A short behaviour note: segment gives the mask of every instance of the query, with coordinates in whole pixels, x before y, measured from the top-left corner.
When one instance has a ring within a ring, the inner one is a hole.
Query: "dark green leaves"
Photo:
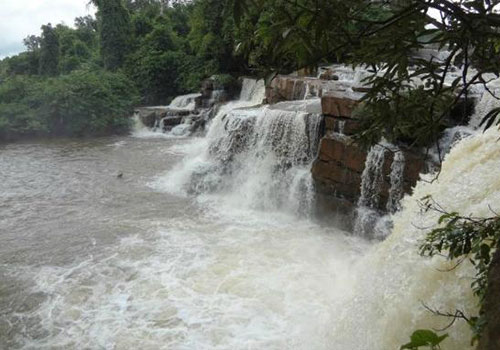
[[[400,350],[406,350],[404,349],[412,350],[416,350],[422,347],[426,347],[433,350],[438,349],[441,342],[449,336],[447,334],[439,336],[434,332],[430,330],[417,330],[411,335],[410,342],[402,346],[401,346]]]
[[[497,118],[500,113],[500,106],[499,108],[495,108],[488,112],[483,118],[480,124],[480,126],[483,126],[484,124],[484,130],[486,130],[490,128],[493,124]],[[499,121],[496,123],[500,123],[500,119]]]
[[[476,270],[476,275],[471,286],[481,305],[485,297],[488,283],[488,273],[493,255],[499,249],[500,241],[500,216],[495,215],[488,218],[481,218],[462,216],[458,213],[454,212],[449,213],[445,211],[434,202],[431,197],[427,196],[424,200],[424,209],[437,211],[441,213],[438,223],[440,226],[429,232],[420,248],[421,255],[431,257],[437,255],[445,255],[450,260],[456,261],[458,265],[468,260],[473,264]],[[471,317],[468,321],[475,333],[477,338],[481,333],[482,327],[484,324],[484,312],[486,311],[481,308],[479,317]]]

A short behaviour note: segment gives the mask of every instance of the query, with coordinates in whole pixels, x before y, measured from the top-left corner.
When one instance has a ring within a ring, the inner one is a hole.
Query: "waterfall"
[[[339,134],[344,134],[345,132],[345,127],[346,121],[344,120],[337,120],[336,123],[337,123],[338,131]]]
[[[393,161],[391,165],[390,182],[391,186],[390,185],[389,196],[387,203],[386,208],[389,213],[394,213],[401,209],[400,202],[404,194],[403,187],[405,162],[405,158],[404,154],[401,150],[397,149],[394,153],[394,157]]]
[[[168,107],[171,109],[179,109],[194,110],[195,108],[195,102],[196,98],[200,97],[202,95],[198,93],[192,93],[194,94],[190,94],[178,96],[174,98]]]
[[[376,145],[372,147],[368,153],[361,179],[361,193],[357,205],[355,214],[354,233],[359,236],[368,237],[376,222],[380,216],[378,210],[379,202],[384,180],[383,175],[386,148],[380,145]]]
[[[409,340],[410,333],[418,329],[444,329],[450,322],[449,318],[435,316],[425,309],[424,304],[439,311],[454,313],[457,308],[470,315],[477,312],[477,299],[473,297],[470,284],[476,273],[468,259],[455,269],[456,262],[449,262],[439,255],[431,259],[419,256],[418,248],[427,232],[436,225],[440,214],[436,212],[422,212],[418,200],[430,194],[446,211],[481,217],[492,216],[491,210],[500,212],[500,179],[497,174],[500,167],[500,146],[498,142],[499,132],[494,128],[486,133],[464,139],[455,146],[445,160],[439,177],[433,182],[433,175],[427,175],[417,185],[412,196],[405,197],[402,202],[402,210],[394,215],[394,227],[390,236],[384,241],[379,243],[357,263],[358,278],[351,293],[345,297],[344,309],[336,322],[332,325],[335,342],[333,349],[380,350],[397,349]],[[442,332],[450,335],[441,346],[443,350],[470,349],[471,331],[465,321],[457,320],[452,327]]]
[[[312,102],[289,106],[286,102],[275,106],[254,106],[262,101],[264,92],[263,83],[245,80],[240,100],[223,105],[211,123],[206,138],[195,140],[187,152],[186,162],[169,174],[167,181],[170,190],[181,191],[199,195],[224,194],[223,198],[229,205],[262,210],[277,210],[306,216],[312,211],[314,191],[310,168],[316,156],[319,143],[320,114],[309,112]]]
[[[354,228],[353,230],[356,235],[369,238],[385,238],[389,233],[392,227],[392,223],[390,215],[401,209],[400,202],[404,194],[404,180],[405,158],[403,151],[394,145],[384,142],[384,143],[373,146],[368,153],[365,163],[365,167],[361,179],[361,192],[354,215],[355,215]],[[388,167],[387,153],[392,153],[392,160],[390,168],[389,181],[389,185],[385,184],[384,177],[385,167]],[[381,199],[382,193],[386,187],[388,195],[385,207],[386,210],[389,215],[382,215]]]
[[[290,112],[263,107],[249,110],[235,109],[214,122],[208,134],[209,140],[208,156],[211,162],[209,174],[193,177],[190,184],[191,189],[214,190],[230,193],[237,193],[234,201],[249,207],[268,210],[287,209],[297,212],[310,212],[312,185],[310,181],[310,166],[316,155],[318,143],[320,116],[303,112]],[[300,206],[302,202],[307,208]],[[310,198],[304,201],[304,197]]]
[[[474,112],[470,119],[469,125],[474,128],[478,129],[482,120],[490,110],[500,107],[500,99],[498,99],[500,96],[500,87],[492,90],[494,97],[489,91],[483,91],[481,98],[475,106],[474,108]]]
[[[257,80],[249,78],[244,78],[242,82],[242,89],[240,95],[240,101],[246,101],[251,102],[255,104],[261,104],[265,97],[265,82],[262,80]]]

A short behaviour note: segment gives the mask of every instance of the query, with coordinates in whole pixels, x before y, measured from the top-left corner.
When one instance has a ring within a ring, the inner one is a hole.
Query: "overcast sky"
[[[91,14],[93,15],[95,11],[92,7],[87,7],[89,0],[0,0],[0,58],[18,53],[25,50],[22,41],[25,37],[31,34],[40,35],[40,26],[49,22],[55,25],[62,22],[72,26],[75,17]]]

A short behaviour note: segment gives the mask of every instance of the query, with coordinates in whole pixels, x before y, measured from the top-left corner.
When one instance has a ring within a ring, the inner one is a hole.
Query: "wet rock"
[[[311,77],[283,76],[278,74],[266,88],[266,99],[269,104],[274,104],[283,101],[287,101],[302,100],[322,96],[327,92],[345,92],[350,88],[351,84],[350,82],[334,80],[336,79],[327,80]]]
[[[141,121],[144,125],[148,127],[152,127],[155,125],[156,121],[156,112],[153,110],[145,108],[136,108],[135,110],[135,114],[138,115]]]
[[[361,194],[361,183],[367,157],[367,152],[356,144],[350,137],[328,132],[321,141],[318,156],[312,167],[312,175],[319,192],[325,197],[330,197],[334,202],[338,199],[345,200],[355,206]],[[426,170],[428,161],[425,159],[425,155],[402,149],[405,159],[405,164],[403,172],[403,193],[410,193],[422,173]],[[380,185],[380,199],[377,209],[384,211],[388,201],[391,184],[390,176],[391,168],[394,158],[394,153],[388,149],[385,154],[384,161],[382,168],[383,179]]]
[[[334,70],[328,69],[326,71],[322,72],[319,76],[320,79],[325,80],[332,80],[337,81],[339,80],[339,76],[335,74]]]
[[[329,92],[324,94],[321,99],[323,114],[327,116],[350,118],[353,111],[359,103],[360,96],[350,96],[342,94],[335,92]]]
[[[201,87],[200,96],[195,99],[196,107],[197,109],[202,108],[210,108],[217,104],[227,102],[236,99],[241,89],[241,82],[234,78],[228,75],[215,75],[204,80]]]
[[[179,115],[176,115],[172,116],[167,116],[162,119],[163,127],[171,126],[175,126],[180,124],[182,122],[183,116]]]
[[[365,86],[353,86],[352,89],[354,92],[365,93],[369,92],[371,89],[371,87]]]
[[[354,135],[357,131],[359,127],[359,121],[349,118],[325,116],[325,127],[327,132],[333,132],[345,135]]]

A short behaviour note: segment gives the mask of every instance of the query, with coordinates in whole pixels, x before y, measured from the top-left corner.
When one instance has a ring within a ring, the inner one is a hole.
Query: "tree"
[[[41,37],[33,35],[30,35],[23,39],[23,43],[27,49],[28,52],[32,52],[36,51],[40,49],[41,39]]]
[[[211,75],[217,73],[226,73],[239,71],[241,68],[240,62],[234,57],[234,32],[235,28],[233,19],[226,14],[224,1],[216,0],[200,0],[193,3],[195,4],[189,22],[191,29],[188,38],[192,51],[201,59],[207,63],[206,75]]]
[[[42,33],[40,44],[40,53],[39,70],[39,74],[42,75],[54,76],[58,74],[59,52],[59,40],[55,31],[55,30],[50,23],[48,25],[44,25],[41,27]]]
[[[130,14],[123,4],[121,0],[91,0],[98,8],[97,17],[98,21],[100,45],[100,51],[105,68],[114,71],[121,67],[125,61],[126,56],[129,54],[131,49],[132,35],[130,19]]]
[[[407,142],[411,146],[419,146],[437,142],[451,111],[461,99],[466,107],[470,89],[475,85],[488,81],[487,74],[500,72],[500,14],[495,10],[499,2],[478,0],[418,0],[373,2],[362,0],[280,0],[276,1],[228,0],[227,6],[233,9],[234,16],[241,30],[256,23],[255,38],[251,37],[251,32],[240,38],[240,47],[251,53],[262,43],[264,52],[274,60],[270,64],[274,70],[288,71],[325,62],[337,61],[370,68],[372,74],[363,82],[372,88],[364,99],[365,113],[359,114],[365,120],[356,138],[366,146],[379,142],[382,137],[390,140]],[[414,52],[430,45],[449,52],[442,60],[414,58]],[[486,116],[486,126],[491,125],[500,112],[499,108]],[[463,68],[463,76],[450,79],[453,65]],[[412,113],[408,106],[418,106],[419,113]],[[422,79],[424,84],[414,83]],[[442,16],[437,19],[435,13]],[[407,135],[416,135],[408,139]]]

